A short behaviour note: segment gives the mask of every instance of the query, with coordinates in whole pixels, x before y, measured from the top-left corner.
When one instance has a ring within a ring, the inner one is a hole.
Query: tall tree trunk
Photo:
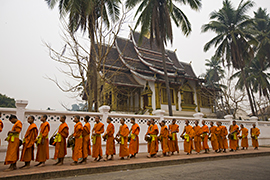
[[[258,111],[255,99],[253,91],[250,89],[252,97],[252,98],[254,105],[256,116],[258,113]]]
[[[242,74],[241,72],[244,83],[248,96],[249,100],[252,113],[253,116],[255,116],[255,110],[254,112],[253,102],[251,97],[251,93],[250,93],[248,84],[247,84],[245,71],[243,67],[241,67]]]
[[[171,97],[170,92],[169,81],[167,73],[166,61],[165,56],[165,49],[164,44],[165,43],[161,42],[162,58],[164,73],[165,81],[166,89],[168,100],[168,104],[169,116],[173,116],[172,108]]]

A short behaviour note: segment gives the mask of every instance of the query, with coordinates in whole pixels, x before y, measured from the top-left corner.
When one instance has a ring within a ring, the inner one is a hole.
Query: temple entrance
[[[148,106],[148,95],[143,95],[143,110],[145,110]]]

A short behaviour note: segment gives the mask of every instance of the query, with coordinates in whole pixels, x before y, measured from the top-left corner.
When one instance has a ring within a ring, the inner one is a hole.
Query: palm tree
[[[223,62],[226,61],[228,65],[232,65],[235,69],[239,69],[244,72],[246,63],[248,62],[253,58],[254,52],[250,43],[256,41],[250,32],[248,27],[252,25],[253,21],[246,14],[249,9],[254,6],[254,2],[249,0],[245,2],[242,0],[236,10],[234,7],[233,9],[231,1],[227,0],[223,0],[223,7],[218,11],[213,11],[210,15],[211,22],[202,26],[202,32],[213,31],[218,35],[205,44],[204,51],[208,51],[213,45],[216,48],[215,55],[217,58],[221,58]],[[246,80],[245,73],[241,73],[248,96],[252,113],[254,116],[255,113],[251,96],[250,89]]]
[[[219,59],[213,56],[211,59],[212,60],[206,59],[205,67],[206,66],[207,66],[205,78],[207,80],[206,85],[215,88],[220,88],[219,83],[219,82],[223,77],[224,79],[224,73],[225,73],[224,69],[220,65],[222,61]]]
[[[165,59],[165,49],[164,45],[167,45],[167,39],[172,43],[173,39],[171,20],[173,20],[177,27],[181,27],[182,32],[187,36],[191,31],[191,26],[189,21],[185,14],[173,3],[173,0],[126,0],[126,8],[134,8],[138,4],[140,4],[136,12],[135,17],[140,13],[136,23],[135,28],[136,29],[138,25],[141,25],[141,32],[139,40],[140,43],[142,41],[142,37],[148,33],[150,33],[150,39],[151,45],[154,38],[158,47],[161,49],[163,62],[164,73],[168,103],[169,115],[172,116],[172,109],[170,91],[169,82],[167,74],[167,69]],[[201,0],[175,0],[175,2],[179,2],[183,4],[188,4],[192,9],[197,10],[201,7]]]
[[[270,18],[268,13],[267,15],[267,10],[265,9],[260,8],[256,11],[258,12],[254,12],[254,24],[251,28],[252,33],[254,33],[256,38],[259,43],[256,47],[257,52],[257,56],[262,64],[265,60],[266,61],[270,62],[270,50],[269,52],[270,46]]]
[[[88,86],[85,92],[87,94],[88,102],[88,110],[92,112],[92,107],[93,101],[95,104],[95,111],[97,111],[98,105],[98,96],[97,73],[97,69],[95,60],[94,55],[93,50],[95,43],[95,29],[98,24],[98,19],[101,18],[103,23],[108,27],[110,26],[110,22],[109,17],[113,22],[119,19],[120,10],[119,6],[120,0],[103,0],[99,1],[95,0],[45,0],[50,8],[54,8],[57,3],[58,5],[60,17],[64,17],[68,15],[69,20],[68,25],[69,30],[73,33],[80,29],[84,32],[88,32],[89,37],[90,39],[90,43],[89,68],[87,71],[87,84]],[[93,99],[90,90],[93,89],[94,95]]]

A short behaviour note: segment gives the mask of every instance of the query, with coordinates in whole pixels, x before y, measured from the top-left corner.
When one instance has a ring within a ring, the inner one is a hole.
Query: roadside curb
[[[28,174],[18,175],[6,177],[0,177],[0,180],[4,179],[7,180],[23,180],[42,179],[46,179],[75,176],[81,175],[92,174],[103,173],[115,171],[121,171],[139,169],[144,168],[164,166],[175,165],[190,163],[206,161],[210,161],[226,159],[244,158],[262,156],[270,156],[270,152],[256,152],[256,153],[234,154],[222,154],[217,156],[199,157],[194,157],[182,159],[168,160],[164,160],[152,162],[141,162],[126,164],[115,165],[98,167],[93,167],[75,168],[71,170],[54,171],[48,172],[43,172],[41,173],[37,172]]]

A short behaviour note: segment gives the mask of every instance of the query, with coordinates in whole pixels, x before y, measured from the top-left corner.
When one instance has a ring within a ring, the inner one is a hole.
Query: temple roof
[[[106,60],[105,67],[108,71],[106,73],[106,78],[109,79],[108,82],[117,85],[123,85],[137,87],[142,87],[134,78],[134,76],[141,79],[148,81],[157,81],[164,82],[164,74],[162,60],[162,54],[159,48],[158,48],[154,42],[151,47],[150,40],[145,37],[143,37],[141,44],[138,44],[140,34],[136,32],[131,31],[129,39],[117,37],[114,45],[108,54]],[[187,79],[198,80],[190,64],[179,61],[174,51],[166,50],[165,57],[168,75],[170,83],[177,84],[181,82],[177,80],[177,78],[183,78]],[[115,70],[118,73],[114,73]]]

